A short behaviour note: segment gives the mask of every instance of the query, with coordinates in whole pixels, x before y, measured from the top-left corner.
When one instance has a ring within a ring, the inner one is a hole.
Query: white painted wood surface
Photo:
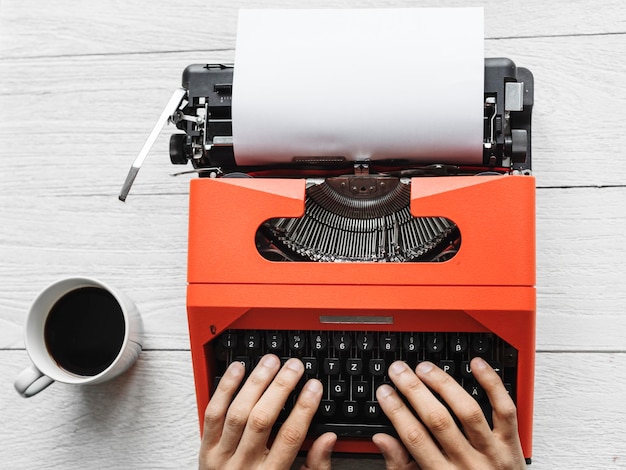
[[[233,60],[238,7],[345,7],[464,6],[464,1],[373,1],[338,0],[296,1],[102,1],[97,2],[0,0],[0,369],[1,385],[0,468],[193,468],[196,464],[198,437],[185,308],[187,177],[171,178],[165,131],[139,176],[126,205],[116,199],[128,168],[188,63]],[[533,130],[534,171],[537,178],[537,280],[538,302],[536,410],[533,469],[626,469],[626,267],[626,167],[623,163],[626,144],[626,86],[626,5],[621,1],[490,2],[474,2],[485,7],[485,55],[506,56],[533,71],[536,85]],[[21,334],[25,315],[36,294],[54,280],[76,274],[91,275],[120,286],[138,303],[147,329],[146,347],[135,369],[106,385],[80,388],[56,384],[39,396],[26,400],[16,395],[11,382],[28,361]],[[383,468],[379,461],[336,460],[336,468]]]

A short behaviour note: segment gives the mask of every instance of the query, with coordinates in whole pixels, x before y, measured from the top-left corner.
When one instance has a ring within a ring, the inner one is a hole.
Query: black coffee
[[[63,369],[78,375],[93,376],[103,371],[112,364],[121,349],[125,333],[125,324],[122,309],[113,295],[105,290],[95,287],[85,287],[70,292],[57,301],[49,313],[44,330],[45,341],[49,353]]]

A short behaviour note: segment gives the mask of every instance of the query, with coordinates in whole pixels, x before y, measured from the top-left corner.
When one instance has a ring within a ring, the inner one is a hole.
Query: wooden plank
[[[187,352],[155,351],[143,352],[136,366],[127,374],[103,385],[76,387],[57,383],[37,397],[21,399],[8,384],[29,361],[24,351],[0,351],[0,375],[8,380],[0,390],[0,399],[3,404],[3,468],[39,468],[44,461],[47,468],[117,469],[122,468],[191,468],[195,466],[198,444],[198,433],[190,358]],[[626,452],[622,442],[626,429],[625,407],[615,405],[626,401],[626,354],[563,354],[538,354],[537,366],[533,470],[561,468],[610,469],[624,468]],[[353,459],[336,459],[333,469],[384,468],[382,462]]]
[[[0,57],[40,57],[177,51],[186,50],[204,51],[227,48],[234,49],[238,8],[345,8],[381,7],[381,3],[375,0],[346,0],[339,2],[331,0],[316,0],[304,2],[289,0],[276,0],[269,2],[258,0],[238,0],[227,2],[212,0],[189,0],[183,4],[161,1],[151,2],[148,9],[141,0],[126,1],[122,9],[112,0],[83,3],[61,0],[40,3],[36,0],[3,0],[0,21]],[[503,4],[495,0],[473,2],[471,6],[485,6],[485,38],[612,34],[624,32],[625,5],[618,0],[605,1],[600,3],[589,0],[577,2],[562,0],[551,2],[549,8],[540,0],[530,0],[521,4]],[[469,6],[462,0],[438,1],[428,0],[419,3],[420,7],[460,7]],[[408,0],[395,0],[392,7],[416,7],[415,2]]]
[[[0,250],[3,260],[0,270],[0,302],[4,327],[0,333],[0,347],[22,347],[22,325],[30,304],[38,292],[57,279],[81,275],[98,278],[117,286],[135,301],[143,317],[147,334],[145,348],[189,348],[185,303],[186,267],[187,197],[183,195],[152,197],[137,197],[132,204],[122,204],[114,194],[102,196],[88,194],[83,187],[83,196],[52,197],[39,193],[34,189],[31,195],[3,195],[1,213],[3,222],[0,232]]]
[[[623,205],[626,198],[626,187],[614,188],[582,188],[539,190],[537,194],[537,275],[538,311],[537,343],[539,349],[561,350],[592,349],[624,351],[623,331],[625,331],[623,304],[624,279],[622,274],[626,265],[626,250],[622,242],[626,227],[626,212]]]
[[[624,407],[615,405],[626,400],[626,374],[622,373],[626,361],[626,354],[539,354],[537,358],[536,383],[533,469],[579,468],[592,469],[624,468],[626,461],[626,450],[619,435],[626,416]]]
[[[129,468],[195,468],[199,439],[191,362],[187,352],[143,352],[136,365],[125,375],[100,386],[74,386],[56,383],[36,397],[22,399],[10,384],[28,361],[25,351],[0,351],[0,369],[5,382],[0,391],[3,408],[2,448],[3,468],[11,469],[41,467],[50,468],[112,469]]]

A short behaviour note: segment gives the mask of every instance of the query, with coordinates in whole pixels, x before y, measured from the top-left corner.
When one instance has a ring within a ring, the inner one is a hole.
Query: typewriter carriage
[[[252,173],[269,169],[274,173],[282,168],[296,177],[314,170],[322,177],[340,169],[351,174],[353,162],[340,156],[324,155],[305,157],[294,157],[293,161],[283,165],[243,167],[237,165],[233,147],[232,120],[233,66],[219,64],[195,64],[187,67],[183,74],[183,88],[188,89],[186,103],[172,115],[172,122],[185,134],[173,134],[169,153],[173,164],[186,164],[189,160],[200,173],[207,173],[206,168],[219,168],[225,173],[236,171]],[[526,69],[517,67],[512,60],[504,58],[487,58],[485,62],[485,88],[483,150],[483,168],[457,168],[453,165],[448,166],[450,170],[464,174],[492,169],[502,172],[529,172],[531,167],[531,129],[530,122],[533,103],[534,86],[532,74]],[[373,170],[384,173],[384,169],[421,169],[427,174],[433,174],[424,162],[406,161],[384,161],[369,162]],[[435,174],[442,166],[433,169]],[[426,162],[433,165],[439,162]]]

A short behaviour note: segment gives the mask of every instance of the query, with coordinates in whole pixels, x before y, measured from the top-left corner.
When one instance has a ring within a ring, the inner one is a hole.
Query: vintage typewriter
[[[357,453],[377,451],[368,438],[376,432],[394,432],[375,400],[375,388],[388,381],[385,368],[398,358],[415,367],[420,360],[431,360],[456,378],[481,405],[490,420],[490,404],[471,374],[468,361],[476,355],[487,359],[500,374],[518,407],[520,432],[525,456],[531,458],[535,328],[535,252],[534,179],[531,175],[531,114],[533,102],[533,74],[507,59],[485,59],[483,162],[472,166],[419,160],[349,161],[342,158],[297,158],[283,164],[239,166],[232,136],[233,67],[222,65],[190,65],[183,73],[182,88],[176,91],[129,173],[120,197],[123,201],[142,162],[160,130],[169,119],[180,131],[170,137],[170,157],[173,164],[191,164],[200,177],[191,180],[190,197],[187,307],[200,424],[214,386],[230,362],[241,361],[249,371],[263,354],[271,352],[282,358],[299,357],[305,365],[305,378],[317,377],[325,384],[325,395],[311,429],[311,438],[330,429],[340,436],[336,451]]]

